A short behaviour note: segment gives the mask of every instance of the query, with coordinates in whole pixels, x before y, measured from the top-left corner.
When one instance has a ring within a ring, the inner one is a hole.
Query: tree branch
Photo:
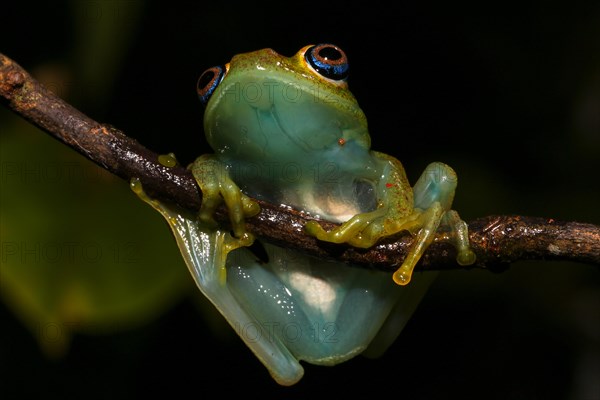
[[[34,79],[16,63],[0,53],[0,95],[4,104],[19,115],[74,149],[103,168],[128,181],[135,177],[139,178],[149,196],[176,204],[183,208],[197,211],[201,203],[201,193],[191,173],[182,166],[167,167],[159,163],[157,155],[112,126],[94,121],[59,98]],[[496,270],[502,269],[512,262],[525,259],[566,260],[600,265],[600,227],[590,224],[524,216],[488,216],[469,222],[469,232],[472,248],[478,257],[474,267]],[[303,233],[303,226],[310,218],[300,212],[259,201],[262,211],[255,217],[248,219],[247,229],[267,241],[323,258],[335,259],[385,270],[395,270],[404,257],[413,239],[407,234],[389,237],[367,250],[321,242]],[[451,245],[438,240],[428,249],[421,262],[423,269],[451,269],[460,268],[454,259],[456,253]],[[220,209],[216,217],[220,222],[228,222],[226,210]],[[329,230],[333,223],[321,222]]]

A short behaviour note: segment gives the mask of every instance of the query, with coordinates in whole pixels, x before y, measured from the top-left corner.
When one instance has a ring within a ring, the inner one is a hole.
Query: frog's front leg
[[[440,224],[449,232],[446,238],[451,241],[458,251],[457,261],[462,265],[472,264],[475,260],[475,254],[469,249],[467,226],[451,208],[457,181],[456,175],[450,167],[441,163],[433,163],[429,165],[419,179],[412,192],[408,184],[401,164],[394,158],[381,153],[374,154],[388,163],[378,188],[381,199],[377,210],[356,215],[337,228],[327,232],[314,220],[306,224],[307,232],[321,240],[339,243],[345,242],[357,247],[370,247],[381,238],[406,230],[415,236],[413,244],[399,269],[394,273],[393,278],[397,284],[404,285],[409,283],[414,267],[433,240]]]
[[[474,263],[476,256],[469,246],[468,231],[467,224],[461,219],[456,211],[451,209],[457,183],[457,176],[453,169],[447,165],[439,162],[435,162],[428,165],[413,188],[415,213],[423,210],[419,217],[421,226],[417,233],[414,243],[402,265],[394,274],[393,278],[396,283],[403,285],[409,282],[415,265],[435,237],[435,233],[441,231],[445,232],[444,239],[450,241],[457,250],[457,262],[461,265],[469,265]]]
[[[199,157],[189,166],[202,192],[202,203],[198,217],[201,222],[213,228],[217,227],[217,223],[214,219],[214,214],[218,206],[224,202],[227,207],[232,228],[235,237],[239,239],[241,244],[245,246],[250,245],[253,241],[253,236],[245,230],[245,217],[256,215],[260,210],[258,204],[243,193],[230,177],[225,165],[216,159],[213,155],[206,154]]]
[[[456,211],[451,209],[452,204],[457,184],[457,176],[453,169],[447,165],[439,162],[430,163],[413,188],[415,208],[426,209],[430,207],[434,202],[439,202],[445,212],[443,214],[440,226],[440,230],[447,233],[445,239],[450,241],[457,250],[457,262],[461,265],[470,265],[475,262],[476,256],[469,246],[468,227]]]

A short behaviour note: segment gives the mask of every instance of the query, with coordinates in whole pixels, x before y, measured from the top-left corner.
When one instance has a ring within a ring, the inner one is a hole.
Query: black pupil
[[[214,78],[216,73],[212,70],[208,70],[201,76],[199,81],[198,84],[198,88],[201,89],[205,88]]]
[[[338,60],[343,57],[342,56],[340,52],[336,48],[332,47],[326,47],[319,50],[319,56],[325,59],[334,61]]]

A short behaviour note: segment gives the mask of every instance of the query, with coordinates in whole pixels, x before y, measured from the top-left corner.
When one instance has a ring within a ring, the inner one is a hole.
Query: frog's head
[[[249,161],[264,159],[296,160],[301,158],[314,157],[316,153],[329,154],[342,147],[369,149],[370,143],[366,118],[347,85],[348,63],[345,53],[337,46],[331,44],[307,45],[289,59],[269,49],[236,55],[227,65],[210,68],[202,74],[198,82],[198,95],[205,106],[204,125],[207,140],[215,152],[226,158],[245,159]]]

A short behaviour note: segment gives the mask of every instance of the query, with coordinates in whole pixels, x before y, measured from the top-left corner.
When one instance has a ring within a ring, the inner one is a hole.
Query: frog
[[[458,177],[452,167],[440,162],[430,163],[415,184],[411,187],[401,162],[394,157],[372,150],[366,116],[348,87],[349,65],[346,53],[334,43],[308,44],[289,58],[268,48],[235,55],[228,63],[209,68],[198,78],[197,93],[204,108],[204,134],[214,153],[201,155],[188,166],[202,192],[200,211],[196,214],[150,198],[144,194],[138,181],[132,182],[132,188],[168,221],[182,255],[199,289],[213,304],[277,382],[285,387],[297,383],[304,375],[303,363],[332,366],[361,355],[379,358],[395,342],[435,278],[436,272],[416,270],[416,266],[429,245],[440,238],[451,243],[456,249],[456,260],[461,265],[474,264],[476,256],[469,246],[468,227],[452,207]],[[256,238],[246,227],[245,221],[260,213],[259,200],[295,209],[310,217],[301,230],[320,242],[367,249],[388,237],[404,232],[413,236],[413,242],[397,270],[392,273],[329,259],[321,259]],[[214,212],[224,204],[229,216],[229,225],[217,223]],[[335,228],[327,230],[320,224],[324,220],[335,223]]]

